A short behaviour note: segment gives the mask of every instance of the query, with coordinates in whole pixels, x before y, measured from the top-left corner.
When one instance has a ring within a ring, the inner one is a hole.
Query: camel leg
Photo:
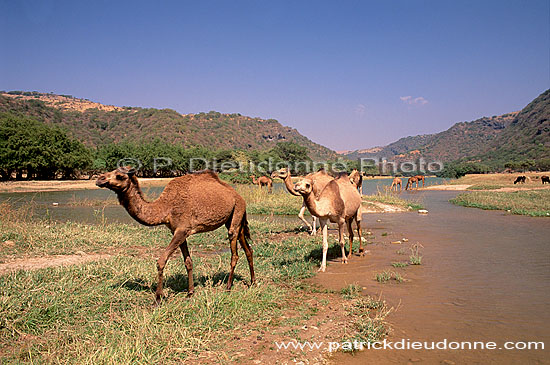
[[[181,246],[179,246],[183,256],[185,265],[187,271],[188,279],[188,296],[192,296],[194,292],[194,285],[192,269],[193,271],[193,265],[191,257],[188,248],[187,241],[185,240],[184,242],[179,245]]]
[[[298,216],[306,225],[310,231],[312,230],[312,226],[309,223],[304,217],[305,210],[307,209],[307,208],[304,202],[301,208]]]
[[[323,250],[323,254],[321,266],[320,265],[319,271],[324,272],[326,269],[326,260],[328,248],[328,230],[327,219],[325,218],[320,218],[320,224],[323,234],[323,240],[322,244]]]
[[[357,227],[357,231],[359,240],[359,256],[364,256],[364,250],[362,242],[362,238],[361,219],[361,213],[359,210],[358,215],[355,219]]]
[[[348,258],[350,258],[351,259],[353,251],[352,245],[353,247],[353,241],[354,235],[352,225],[353,220],[352,219],[348,219],[346,222],[349,238],[349,253]]]
[[[227,290],[230,290],[232,286],[234,275],[234,270],[236,266],[238,260],[237,243],[238,235],[234,234],[230,236],[231,257],[230,272],[230,273],[227,285]]]
[[[317,231],[317,218],[316,216],[312,216],[312,230],[311,235],[316,235]]]
[[[268,192],[271,193],[272,193],[272,183],[268,184]]]
[[[342,254],[342,258],[341,260],[343,264],[348,263],[348,259],[345,253],[345,244],[343,235],[344,233],[344,229],[345,221],[342,217],[342,220],[338,223],[339,227],[339,241],[341,248]],[[350,250],[351,248],[351,240],[350,242]],[[351,254],[351,249],[350,251],[350,256]]]
[[[251,285],[255,285],[255,276],[253,262],[253,251],[251,247],[247,241],[244,235],[244,231],[242,229],[239,235],[239,240],[247,258],[249,266],[249,268],[251,276]]]
[[[159,304],[161,300],[163,293],[163,271],[167,262],[169,258],[176,249],[181,244],[185,241],[188,236],[187,231],[179,230],[174,232],[174,235],[168,247],[164,251],[161,255],[157,262],[157,267],[158,273],[157,278],[156,303]]]

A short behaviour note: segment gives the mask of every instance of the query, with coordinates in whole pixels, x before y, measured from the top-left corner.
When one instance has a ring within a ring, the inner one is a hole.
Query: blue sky
[[[336,150],[355,149],[387,144],[404,136],[442,131],[457,122],[519,110],[550,86],[550,16],[549,1],[271,1],[69,1],[0,1],[0,24],[3,30],[0,64],[0,90],[33,90],[66,94],[114,105],[171,108],[185,114],[211,110],[275,119],[297,129],[314,141]]]

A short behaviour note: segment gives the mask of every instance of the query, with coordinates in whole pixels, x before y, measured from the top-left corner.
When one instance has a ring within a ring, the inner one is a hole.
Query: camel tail
[[[251,241],[251,238],[250,231],[247,219],[246,212],[245,212],[242,219],[241,225],[241,229],[244,236],[247,241]]]

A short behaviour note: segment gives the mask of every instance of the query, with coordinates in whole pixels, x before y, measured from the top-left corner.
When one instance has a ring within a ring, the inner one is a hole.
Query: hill
[[[113,142],[144,140],[149,141],[159,138],[171,144],[180,144],[186,147],[201,146],[217,149],[266,150],[274,147],[278,141],[293,142],[307,148],[310,156],[315,160],[330,159],[336,156],[335,152],[310,140],[295,129],[281,125],[277,120],[248,117],[240,114],[224,114],[212,111],[207,113],[189,114],[182,114],[170,109],[164,109],[129,107],[121,107],[97,103],[67,95],[58,95],[35,92],[16,92],[0,92],[0,111],[8,111],[34,117],[46,123],[63,127],[73,136],[89,146],[94,147]]]
[[[434,160],[449,162],[458,160],[471,161],[480,161],[494,165],[502,166],[509,161],[530,159],[537,160],[550,157],[550,90],[547,90],[519,112],[513,112],[499,116],[485,117],[469,122],[461,122],[457,123],[447,130],[439,133],[406,137],[383,147],[347,152],[343,155],[349,158],[383,157],[395,161],[414,159],[421,156],[427,160]]]

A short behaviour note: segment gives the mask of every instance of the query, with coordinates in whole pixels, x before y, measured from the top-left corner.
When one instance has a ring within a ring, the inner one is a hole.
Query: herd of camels
[[[146,201],[140,188],[135,169],[130,167],[123,167],[100,175],[95,183],[98,187],[110,189],[117,194],[119,202],[136,221],[147,226],[167,225],[173,235],[169,245],[160,256],[157,262],[157,284],[154,303],[159,304],[163,297],[163,274],[167,261],[178,248],[181,250],[188,276],[188,296],[194,294],[193,265],[186,239],[194,234],[212,231],[224,225],[227,229],[231,252],[230,270],[226,288],[231,289],[234,277],[234,272],[238,259],[238,242],[243,249],[249,264],[251,286],[255,283],[253,253],[250,243],[250,233],[246,213],[246,204],[243,198],[228,184],[220,180],[215,172],[207,171],[197,172],[172,179],[158,198],[153,202]],[[354,236],[352,225],[355,221],[359,242],[359,257],[364,253],[361,237],[361,202],[362,174],[355,169],[350,175],[343,173],[334,178],[323,170],[308,175],[293,185],[291,175],[288,169],[284,168],[272,173],[270,177],[282,179],[289,193],[304,198],[299,217],[309,228],[312,234],[316,233],[316,221],[319,220],[322,233],[322,260],[319,271],[325,271],[328,246],[328,222],[337,223],[339,233],[338,238],[342,252],[341,263],[347,263],[353,253],[352,246]],[[252,179],[260,188],[266,185],[271,192],[273,180],[266,176]],[[344,225],[348,231],[350,248],[347,256],[344,247]],[[417,176],[409,179],[407,187],[420,180],[424,183],[424,177]],[[304,217],[306,208],[314,218],[310,225]],[[401,185],[401,180],[396,178],[392,187],[396,184]]]

